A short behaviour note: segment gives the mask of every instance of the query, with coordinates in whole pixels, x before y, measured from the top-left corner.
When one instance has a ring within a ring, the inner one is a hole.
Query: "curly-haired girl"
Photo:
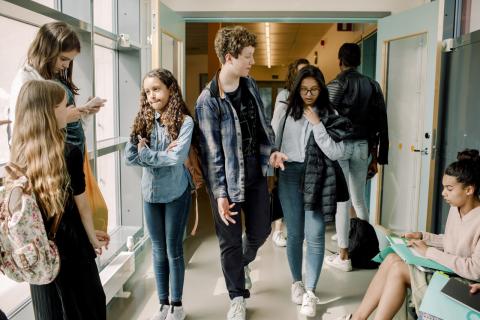
[[[182,240],[191,203],[190,188],[190,174],[184,164],[189,152],[194,126],[193,120],[187,108],[176,80],[170,71],[163,69],[154,69],[144,77],[140,100],[140,108],[134,121],[130,141],[126,147],[126,156],[127,164],[143,167],[142,186],[146,224],[152,241],[153,263],[160,306],[160,310],[153,316],[153,320],[174,319],[184,319],[185,315],[182,305],[182,296],[184,276],[184,266]],[[169,285],[172,297],[169,301]]]

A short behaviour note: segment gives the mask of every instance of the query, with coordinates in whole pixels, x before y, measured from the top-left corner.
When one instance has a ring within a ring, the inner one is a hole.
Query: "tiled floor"
[[[221,270],[218,243],[213,231],[211,217],[203,217],[199,236],[188,238],[185,243],[186,258],[188,261],[185,280],[183,304],[189,320],[224,320],[229,306],[229,301]],[[287,261],[285,248],[277,248],[269,239],[259,251],[257,259],[250,265],[253,285],[251,298],[247,300],[247,320],[283,320],[306,319],[298,313],[298,307],[290,302],[290,293],[291,277]],[[324,264],[320,279],[317,288],[317,294],[322,302],[317,308],[317,315],[315,319],[335,319],[344,313],[353,311],[360,302],[375,271],[367,270],[358,270],[347,273],[332,269]],[[151,265],[150,250],[148,247],[137,259],[137,271],[130,281],[127,290],[132,290],[132,296],[128,299],[120,299],[116,298],[110,303],[108,316],[109,320],[147,320],[159,307],[155,289],[155,283]],[[327,233],[327,249],[335,251],[335,244],[330,239],[332,232],[331,227]]]
[[[270,240],[260,249],[257,259],[251,265],[251,274],[253,285],[251,298],[247,300],[247,318],[251,320],[304,319],[299,313],[296,306],[290,302],[290,290],[291,278],[285,254],[285,248],[276,248]],[[224,319],[229,306],[229,301],[222,274],[219,259],[219,252],[217,238],[213,235],[204,239],[190,260],[187,267],[184,290],[184,307],[188,314],[188,319],[220,320]],[[333,319],[346,312],[353,311],[361,299],[374,272],[364,270],[347,273],[331,269],[324,265],[317,289],[317,294],[323,303],[317,307],[317,319]],[[133,319],[146,320],[153,314],[158,307],[158,300],[156,294],[149,249],[147,249],[133,281],[132,292],[132,297],[128,299],[114,299],[109,308],[109,319],[122,320]]]

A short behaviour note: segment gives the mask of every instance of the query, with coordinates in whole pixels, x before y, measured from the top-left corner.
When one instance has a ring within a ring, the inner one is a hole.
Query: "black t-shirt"
[[[81,220],[80,214],[76,205],[73,197],[81,194],[85,192],[85,178],[83,170],[83,158],[82,153],[78,147],[74,145],[66,143],[65,148],[65,158],[67,169],[70,179],[70,185],[68,194],[68,198],[65,205],[65,210],[56,233],[55,242],[60,252],[61,260],[72,261],[82,261],[95,259],[96,255],[92,245],[89,240]],[[51,220],[49,224],[48,228],[50,228]]]
[[[237,113],[240,123],[242,135],[242,149],[244,156],[258,156],[258,135],[257,131],[260,126],[257,108],[256,105],[247,88],[242,88],[241,83],[236,90],[232,92],[226,93]]]

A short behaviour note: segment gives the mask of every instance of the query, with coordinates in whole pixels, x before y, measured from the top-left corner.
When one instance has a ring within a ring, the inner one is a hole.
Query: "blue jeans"
[[[337,204],[336,223],[336,229],[338,240],[338,246],[341,248],[348,248],[348,239],[350,224],[350,219],[349,210],[352,205],[355,209],[358,218],[369,221],[369,215],[365,199],[365,189],[369,160],[368,144],[367,140],[345,140],[345,154],[338,162],[342,169],[347,183],[350,196],[350,200],[346,202],[340,202]]]
[[[304,164],[296,162],[287,162],[285,166],[285,170],[279,172],[278,190],[288,234],[287,241],[287,256],[294,283],[302,280],[303,241],[305,238],[307,243],[306,260],[306,268],[305,287],[309,290],[315,290],[320,274],[324,258],[325,240],[325,228],[324,217],[322,213],[318,211],[305,211],[304,208],[302,185],[304,169]]]
[[[186,190],[178,199],[168,203],[154,203],[144,202],[144,206],[146,225],[152,242],[153,264],[159,301],[164,300],[169,298],[169,282],[171,291],[171,302],[179,302],[182,298],[185,269],[183,253],[183,238],[191,203],[190,186]]]

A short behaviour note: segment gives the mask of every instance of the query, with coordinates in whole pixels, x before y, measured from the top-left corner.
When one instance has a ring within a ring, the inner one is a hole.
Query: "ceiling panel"
[[[306,56],[314,47],[332,25],[327,23],[309,23],[305,24],[295,23],[270,23],[271,55],[272,65],[288,65],[292,60]],[[208,50],[208,23],[186,23],[186,46],[187,54],[207,54]],[[267,65],[265,23],[258,23],[228,24],[223,23],[222,26],[235,25],[243,25],[250,31],[257,35],[257,44],[254,57],[256,65]]]

